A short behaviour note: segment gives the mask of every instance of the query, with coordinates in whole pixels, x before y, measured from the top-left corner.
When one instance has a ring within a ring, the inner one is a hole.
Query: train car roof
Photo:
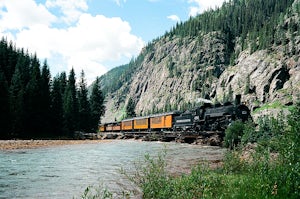
[[[180,114],[182,113],[179,111],[173,111],[171,112],[162,113],[150,115],[149,118],[157,117],[169,115]]]
[[[130,119],[125,119],[120,122],[132,121],[135,119],[133,118],[128,118]]]
[[[137,117],[133,118],[134,120],[145,119],[149,118],[151,116],[139,116],[141,117]]]
[[[109,125],[120,124],[120,122],[110,122],[108,123],[103,124],[105,125]]]
[[[130,118],[122,120],[122,121],[126,122],[124,121],[128,121],[137,120],[150,118],[150,116],[142,116],[138,117]]]

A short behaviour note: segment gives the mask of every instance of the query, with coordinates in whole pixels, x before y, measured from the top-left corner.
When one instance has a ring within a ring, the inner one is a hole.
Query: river
[[[105,187],[113,192],[124,189],[129,189],[130,184],[126,179],[119,171],[121,167],[129,171],[134,169],[134,162],[143,159],[145,154],[156,155],[166,147],[167,153],[167,161],[170,166],[169,169],[172,173],[185,172],[192,165],[199,161],[206,160],[220,160],[225,150],[217,147],[172,143],[149,142],[114,140],[116,141],[93,144],[83,144],[47,147],[34,149],[4,150],[0,152],[0,199],[9,198],[40,198],[51,199],[55,198],[59,199],[72,198],[80,198],[87,186],[100,186]]]

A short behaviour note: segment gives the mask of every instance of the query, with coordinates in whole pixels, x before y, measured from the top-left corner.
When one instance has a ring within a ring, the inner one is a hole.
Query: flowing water
[[[224,150],[217,147],[212,147],[173,143],[146,142],[134,141],[114,141],[105,143],[69,145],[41,148],[35,149],[28,149],[4,151],[0,151],[0,199],[11,198],[80,198],[87,186],[101,185],[110,190],[114,191],[128,188],[129,183],[123,175],[119,171],[121,167],[129,171],[134,169],[134,162],[143,159],[145,154],[156,155],[166,148],[167,152],[167,159],[170,166],[170,171],[175,172],[180,172],[184,171],[199,160],[217,160],[222,158]]]

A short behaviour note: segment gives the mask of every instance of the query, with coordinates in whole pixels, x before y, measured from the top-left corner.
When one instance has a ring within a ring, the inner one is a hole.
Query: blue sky
[[[73,66],[78,77],[82,69],[85,71],[86,77],[89,83],[112,68],[116,66],[128,63],[131,58],[137,56],[145,44],[162,35],[178,22],[183,21],[200,13],[209,8],[213,8],[222,4],[224,0],[0,0],[0,37],[6,37],[16,43],[17,47],[27,49],[32,53],[36,53],[41,60],[47,59],[53,77],[60,72],[65,71],[68,73]]]

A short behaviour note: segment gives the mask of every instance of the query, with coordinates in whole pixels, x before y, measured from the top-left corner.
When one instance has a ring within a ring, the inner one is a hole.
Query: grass
[[[268,103],[259,108],[255,109],[256,110],[252,113],[254,114],[264,110],[273,109],[281,109],[288,108],[288,106],[284,106],[281,102],[277,101],[276,101],[272,103]]]
[[[169,175],[166,169],[165,153],[161,153],[157,156],[153,157],[146,155],[144,161],[137,164],[135,172],[127,175],[125,170],[123,173],[132,182],[142,190],[142,198],[180,199],[185,198],[185,199],[204,198],[210,199],[221,198],[225,199],[238,198],[247,198],[251,199],[264,198],[299,198],[299,187],[293,187],[293,183],[298,184],[293,180],[297,179],[299,184],[299,174],[288,171],[287,165],[283,164],[280,160],[271,160],[269,155],[256,152],[253,155],[254,161],[248,162],[240,159],[240,151],[228,151],[224,162],[224,166],[215,170],[209,169],[207,166],[199,165],[193,168],[190,174],[181,175],[176,177]],[[85,198],[113,198],[111,193],[106,190],[100,192],[99,197],[92,197],[88,189],[84,196],[90,196]],[[118,198],[131,198],[134,194],[128,193]],[[295,175],[295,177],[288,180],[290,175]]]
[[[263,158],[257,154],[255,156],[261,160],[259,162],[256,158],[252,163],[242,161],[239,156],[233,157],[234,152],[230,151],[228,153],[232,159],[225,160],[225,166],[216,170],[212,170],[204,166],[200,165],[192,169],[191,174],[174,177],[170,176],[164,169],[165,168],[163,158],[153,159],[149,157],[146,158],[147,165],[140,171],[146,171],[146,173],[140,172],[132,178],[136,184],[142,188],[143,192],[143,198],[162,198],[179,199],[184,198],[188,199],[199,198],[268,198],[299,198],[299,192],[293,192],[291,184],[286,180],[291,173],[288,174],[284,177],[283,171],[287,169],[284,165],[279,162],[270,160],[267,155]]]

